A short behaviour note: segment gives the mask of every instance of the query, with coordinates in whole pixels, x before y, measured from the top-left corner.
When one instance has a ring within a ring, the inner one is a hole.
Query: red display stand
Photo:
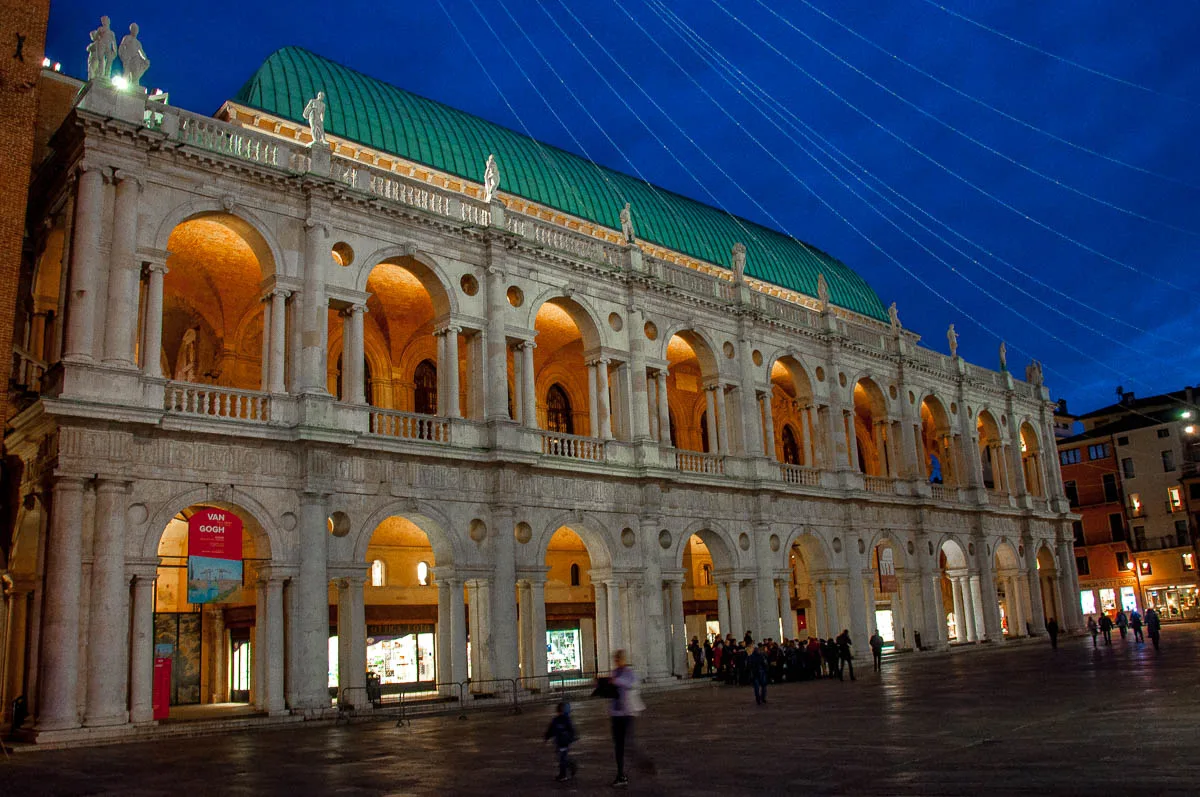
[[[155,657],[154,664],[153,695],[152,703],[153,707],[153,719],[160,720],[168,718],[169,714],[172,672],[172,659],[168,657]]]

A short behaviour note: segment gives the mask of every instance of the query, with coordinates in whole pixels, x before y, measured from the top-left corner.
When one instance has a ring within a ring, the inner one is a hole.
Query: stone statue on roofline
[[[820,306],[821,312],[825,312],[829,305],[829,291],[827,282],[823,273],[819,273],[817,281],[817,296]]]
[[[324,127],[324,119],[326,107],[326,98],[323,91],[318,91],[316,96],[307,103],[302,115],[309,123],[313,145],[322,145],[327,143]]]
[[[131,86],[138,87],[142,77],[150,66],[150,61],[146,55],[138,38],[139,27],[136,23],[132,23],[129,28],[130,32],[122,39],[117,51],[122,63],[124,74]]]
[[[1002,339],[999,349],[999,360],[1001,372],[1007,372],[1007,349],[1006,344]]]
[[[746,261],[746,248],[744,244],[737,242],[732,246],[732,268],[735,280],[739,282],[743,280]]]
[[[888,309],[889,321],[893,335],[898,336],[902,326],[899,319],[897,304],[896,302],[892,302]]]
[[[1026,381],[1032,384],[1041,385],[1044,379],[1042,365],[1037,359],[1031,360],[1030,364],[1026,366],[1025,373]]]
[[[627,244],[633,244],[635,241],[635,233],[630,204],[628,201],[622,209],[619,216],[622,234]]]
[[[495,200],[501,177],[498,165],[493,154],[489,154],[486,162],[484,176],[484,201],[490,204]]]
[[[955,330],[954,324],[950,324],[947,333],[947,337],[949,345],[950,355],[952,359],[957,358],[958,342],[958,336]]]
[[[117,54],[117,44],[115,35],[110,26],[110,18],[102,15],[100,27],[90,33],[91,41],[87,48],[88,56],[88,80],[110,80],[113,61]]]

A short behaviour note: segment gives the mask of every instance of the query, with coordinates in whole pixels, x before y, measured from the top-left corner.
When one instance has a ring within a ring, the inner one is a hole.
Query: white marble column
[[[269,319],[270,325],[269,334],[264,330],[264,337],[269,338],[269,362],[267,370],[269,380],[264,387],[273,393],[280,394],[285,393],[285,368],[287,345],[286,335],[287,319],[287,306],[286,301],[290,293],[285,290],[277,288],[270,293],[269,311],[264,318],[264,323]]]
[[[51,731],[78,727],[80,723],[76,698],[78,690],[78,662],[82,563],[83,479],[59,476],[54,483],[51,510],[50,532],[46,547],[46,562],[41,635],[41,660],[39,701],[35,728],[39,731]]]
[[[449,612],[447,626],[451,638],[450,646],[449,669],[440,671],[439,680],[460,683],[467,680],[467,620],[465,606],[463,580],[456,578],[450,578],[445,580],[449,587],[448,606]],[[439,624],[442,617],[439,613]]]
[[[765,455],[772,461],[776,460],[775,431],[773,418],[772,395],[772,389],[768,388],[761,398],[763,425],[764,423],[764,441]]]
[[[721,453],[717,428],[716,395],[717,388],[714,386],[705,387],[706,415],[706,428],[709,445],[709,453],[719,456]]]
[[[286,712],[285,693],[285,625],[283,603],[284,577],[267,573],[262,575],[258,583],[254,655],[257,661],[255,668],[257,679],[253,685],[258,706],[272,715]]]
[[[95,524],[88,633],[87,700],[84,722],[88,727],[124,724],[128,719],[127,710],[128,642],[129,630],[128,611],[129,583],[126,578],[124,561],[126,502],[128,483],[100,478],[96,491]]]
[[[368,702],[366,691],[366,631],[364,586],[366,578],[365,573],[340,578],[336,581],[337,589],[338,680],[338,704],[356,707],[365,706]]]
[[[141,356],[144,375],[151,378],[163,378],[161,358],[162,346],[163,292],[164,277],[168,270],[164,262],[148,262],[145,267],[147,276],[146,307],[143,323]]]
[[[668,392],[668,373],[667,369],[660,369],[656,375],[658,406],[658,427],[660,444],[669,446],[671,442]]]
[[[973,605],[975,625],[979,641],[984,641],[995,638],[997,630],[992,628],[989,619],[992,613],[988,611],[989,607],[986,601],[990,600],[995,603],[994,587],[991,595],[986,595],[980,574],[969,577],[969,587],[971,591],[971,601]],[[995,613],[998,613],[998,606]]]
[[[511,507],[499,507],[493,510],[493,521],[489,536],[490,550],[492,555],[493,573],[489,598],[489,640],[494,668],[492,678],[518,678],[518,655],[516,589],[514,524]]]
[[[69,283],[66,342],[63,358],[67,360],[93,360],[96,352],[95,329],[96,303],[99,299],[99,283],[102,275],[101,260],[101,238],[104,222],[105,168],[84,162],[79,168],[75,206],[71,265],[68,273]]]
[[[812,617],[806,610],[806,620],[809,636],[816,636],[820,638],[827,638],[828,623],[825,590],[825,581],[815,579],[812,583],[813,592],[812,609]]]
[[[633,665],[641,663],[632,661],[632,653],[627,642],[624,613],[622,605],[622,584],[616,580],[610,580],[606,582],[608,603],[607,611],[609,636],[608,642],[610,653],[614,653],[618,650],[625,650]]]
[[[651,417],[650,388],[648,384],[643,335],[636,331],[645,329],[641,310],[635,309],[629,313],[630,345],[630,359],[628,366],[631,379],[629,406],[630,427],[628,431],[633,441],[642,441],[653,439]]]
[[[445,330],[445,340],[444,365],[439,363],[439,368],[445,371],[445,389],[446,397],[444,409],[439,410],[439,414],[453,418],[462,417],[460,393],[459,342],[460,327],[452,325]],[[361,378],[357,381],[362,382]]]
[[[660,440],[658,409],[658,392],[657,381],[653,379],[647,378],[646,383],[647,391],[645,411],[647,416],[647,420],[650,439],[656,442]]]
[[[489,261],[486,273],[487,314],[486,343],[487,362],[486,369],[486,420],[509,420],[508,393],[507,339],[505,333],[505,320],[507,309],[505,274],[502,267],[504,255],[503,245],[497,242],[487,242],[485,253]],[[518,408],[514,400],[514,413]]]
[[[522,384],[520,390],[521,412],[524,425],[532,429],[539,428],[537,409],[536,374],[534,364],[534,351],[536,344],[533,340],[528,340],[519,345],[518,352],[522,362],[521,373]]]
[[[729,438],[730,425],[728,407],[728,398],[723,385],[718,385],[715,392],[714,401],[718,409],[717,420],[717,433],[720,453],[723,457],[731,453]]]
[[[1047,615],[1044,605],[1039,573],[1032,562],[1025,575],[1026,594],[1030,597],[1028,601],[1031,627],[1036,635],[1045,634],[1045,626]],[[1139,595],[1139,603],[1141,599]]]
[[[609,672],[612,666],[612,652],[609,645],[608,590],[606,583],[597,579],[596,574],[592,572],[591,576],[593,585],[596,621],[595,625],[596,661],[597,672],[602,674]]]
[[[298,676],[294,682],[297,705],[292,708],[320,709],[329,708],[327,680],[329,620],[327,561],[327,515],[325,495],[306,492],[301,496],[299,537],[300,561],[298,578],[294,582],[296,604],[294,608],[296,643],[292,648],[299,658],[292,670]]]
[[[745,625],[745,619],[742,605],[741,584],[740,580],[733,580],[726,583],[726,590],[729,607],[730,630],[739,641],[746,630]]]
[[[858,456],[857,428],[855,412],[851,410],[843,414],[843,423],[846,429],[847,455],[848,466],[852,470],[858,472],[862,472]]]
[[[673,578],[667,581],[667,588],[669,595],[670,618],[668,627],[671,649],[671,661],[673,665],[672,673],[678,677],[686,677],[688,673],[688,659],[687,646],[689,642],[687,638],[682,590],[683,582],[681,578]]]
[[[329,235],[328,228],[322,223],[310,220],[305,227],[305,251],[303,269],[304,278],[301,346],[302,380],[302,391],[311,393],[327,394],[327,354],[325,347],[328,331],[328,304],[325,288],[325,265],[331,258],[327,242]]]
[[[536,641],[536,635],[534,629],[532,599],[532,589],[530,583],[524,579],[517,582],[519,639],[519,661],[520,675],[522,679],[527,679],[524,684],[526,688],[537,688],[534,682],[535,670],[534,664]]]
[[[717,596],[719,632],[722,637],[732,632],[731,618],[729,613],[728,590],[728,584],[724,581],[717,581],[716,586]]]
[[[260,297],[260,303],[262,307],[262,328],[260,358],[260,386],[263,391],[269,390],[271,381],[272,314],[273,310],[270,293]]]
[[[106,324],[104,346],[104,362],[108,365],[130,369],[134,368],[134,348],[138,305],[139,271],[135,258],[137,238],[139,196],[141,189],[141,178],[119,170],[115,176],[117,183],[115,194],[114,214],[110,245]]]
[[[130,648],[130,723],[141,724],[153,721],[153,678],[154,656],[153,646],[154,628],[154,608],[156,573],[152,567],[134,573],[132,592],[132,636]]]
[[[606,440],[612,439],[611,414],[611,400],[609,386],[609,377],[608,368],[610,361],[606,358],[600,358],[596,363],[596,409],[599,425],[599,438]]]
[[[801,419],[803,442],[805,458],[804,464],[814,468],[818,467],[816,452],[815,437],[815,429],[812,416],[813,408],[810,404],[802,410]]]
[[[471,682],[476,683],[493,679],[492,654],[488,637],[490,626],[489,614],[490,586],[488,579],[473,578],[466,581],[466,585],[469,596],[470,647],[471,665]]]
[[[344,403],[351,403],[353,390],[355,353],[353,345],[353,337],[351,331],[351,309],[347,307],[342,309],[338,314],[341,322],[342,340],[341,367],[341,380],[339,400]],[[441,342],[439,338],[439,351],[441,347]]]
[[[968,641],[967,624],[961,580],[954,576],[951,580],[954,608],[954,612],[956,627],[956,636],[955,641],[960,643]]]

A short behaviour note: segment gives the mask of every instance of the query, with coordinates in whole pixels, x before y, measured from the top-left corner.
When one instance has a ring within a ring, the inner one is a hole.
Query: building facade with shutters
[[[363,708],[369,669],[385,691],[462,692],[544,688],[551,673],[594,674],[621,648],[651,680],[683,675],[690,631],[791,638],[849,630],[858,643],[883,624],[897,648],[931,648],[1041,633],[1050,615],[1068,630],[1081,628],[1068,508],[1053,444],[1053,406],[1035,366],[1024,381],[922,348],[851,268],[813,247],[292,48],[276,52],[214,119],[96,80],[85,85],[36,175],[31,283],[66,285],[49,327],[32,337],[35,361],[5,441],[24,467],[14,546],[7,693],[28,695],[36,738],[134,733],[153,722],[155,656],[173,664],[169,704],[243,702],[265,715],[322,715],[336,702]],[[196,520],[216,513],[238,520],[241,577],[218,601],[194,601]],[[303,110],[324,91],[326,143],[315,141]],[[499,167],[499,186],[483,183],[489,154]]]

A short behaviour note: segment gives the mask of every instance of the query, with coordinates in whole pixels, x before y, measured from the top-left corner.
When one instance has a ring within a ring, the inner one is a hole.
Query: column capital
[[[96,489],[97,493],[122,493],[127,492],[131,484],[130,480],[121,477],[99,476],[96,481]]]
[[[364,587],[368,577],[366,574],[357,574],[353,575],[343,575],[333,580],[339,589],[357,589],[361,590]]]
[[[123,169],[115,169],[113,172],[113,181],[115,184],[122,185],[128,184],[135,187],[140,191],[144,188],[145,180],[142,175]]]
[[[81,176],[86,173],[97,172],[107,181],[111,180],[113,175],[113,171],[112,167],[93,158],[85,157],[76,164],[73,173],[76,177]]]
[[[262,294],[261,299],[263,301],[271,301],[274,297],[279,296],[285,300],[292,295],[294,291],[288,288],[276,286],[268,289]]]

